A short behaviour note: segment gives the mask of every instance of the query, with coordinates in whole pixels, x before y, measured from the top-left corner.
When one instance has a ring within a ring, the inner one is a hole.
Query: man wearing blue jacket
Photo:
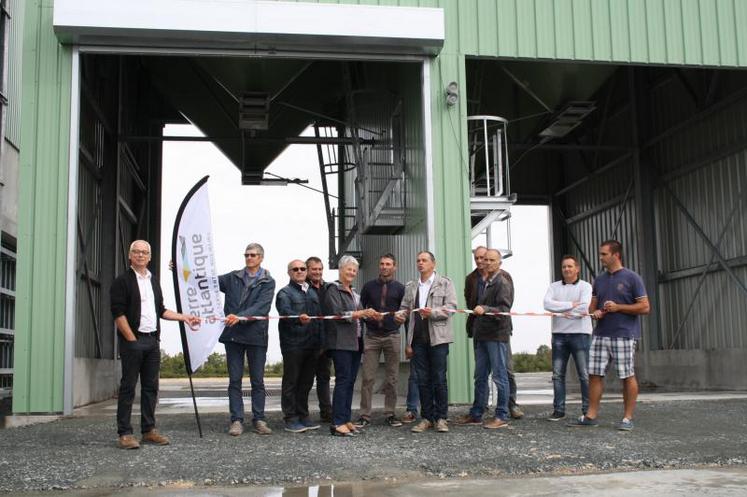
[[[316,290],[306,281],[307,267],[304,261],[296,259],[288,264],[289,283],[278,292],[276,299],[276,309],[281,316],[299,316],[293,318],[281,319],[278,324],[281,350],[283,357],[283,372],[281,392],[281,406],[285,423],[285,431],[300,433],[310,430],[318,429],[320,425],[312,423],[309,417],[308,398],[314,380],[320,345],[319,337],[322,321],[309,318],[321,314],[319,298]]]
[[[225,295],[224,312],[226,316],[225,327],[219,341],[225,345],[229,380],[228,393],[231,424],[229,430],[229,435],[238,436],[243,432],[244,407],[242,393],[242,380],[244,368],[244,356],[247,360],[251,385],[251,395],[254,432],[266,435],[272,433],[265,420],[265,397],[264,372],[268,342],[268,320],[254,320],[252,316],[268,316],[271,307],[275,286],[275,282],[268,271],[261,267],[264,256],[264,249],[259,243],[250,243],[243,252],[246,264],[244,268],[219,276],[220,289]]]

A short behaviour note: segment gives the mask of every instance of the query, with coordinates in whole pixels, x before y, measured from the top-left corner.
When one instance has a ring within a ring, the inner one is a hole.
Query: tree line
[[[513,354],[514,371],[519,373],[530,372],[544,372],[552,370],[551,351],[550,347],[546,345],[540,345],[535,354],[523,353]],[[172,356],[161,350],[161,378],[186,378],[187,376],[183,353],[178,353]],[[225,354],[213,352],[199,370],[194,373],[193,377],[228,377]],[[267,363],[265,367],[265,377],[281,377],[283,372],[283,363],[281,362]],[[248,364],[245,368],[245,374],[248,374]]]

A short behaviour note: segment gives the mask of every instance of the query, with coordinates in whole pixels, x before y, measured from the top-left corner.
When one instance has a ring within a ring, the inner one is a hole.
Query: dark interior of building
[[[730,313],[747,294],[747,245],[744,238],[747,231],[747,162],[743,154],[747,140],[747,72],[733,70],[622,66],[595,64],[467,59],[469,115],[496,115],[507,119],[511,193],[516,194],[517,203],[549,205],[552,211],[554,256],[557,262],[563,253],[575,254],[582,262],[582,276],[588,280],[601,270],[596,254],[600,241],[618,238],[624,245],[624,263],[643,275],[655,311],[649,319],[644,350],[744,348],[747,344],[745,313]]]

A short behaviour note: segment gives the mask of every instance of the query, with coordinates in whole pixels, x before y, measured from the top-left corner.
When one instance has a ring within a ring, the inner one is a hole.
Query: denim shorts
[[[605,376],[613,360],[615,364],[618,377],[623,379],[634,376],[634,362],[635,346],[636,340],[631,338],[623,338],[603,337],[593,336],[589,357],[588,374],[598,376]]]

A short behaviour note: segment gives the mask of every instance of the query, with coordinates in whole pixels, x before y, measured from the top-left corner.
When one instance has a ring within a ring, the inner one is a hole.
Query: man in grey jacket
[[[486,252],[484,259],[487,278],[483,289],[478,296],[472,323],[472,334],[474,343],[475,363],[474,384],[475,396],[472,408],[468,414],[458,417],[456,421],[460,424],[480,424],[487,429],[496,429],[506,427],[509,414],[508,404],[509,390],[507,367],[507,346],[512,330],[511,316],[487,315],[485,313],[509,312],[513,303],[514,294],[513,289],[500,270],[501,256],[499,250],[491,249]],[[488,395],[488,377],[491,373],[497,388],[497,400],[494,418],[483,423],[482,416],[487,405]]]
[[[404,323],[409,313],[407,357],[412,359],[411,365],[417,372],[422,420],[410,430],[418,434],[433,427],[439,432],[448,432],[447,416],[448,406],[447,364],[449,345],[454,339],[451,317],[457,306],[457,300],[454,285],[450,279],[435,272],[436,259],[431,252],[423,251],[417,254],[417,269],[420,274],[419,279],[407,283],[400,310],[394,318],[399,324]]]

